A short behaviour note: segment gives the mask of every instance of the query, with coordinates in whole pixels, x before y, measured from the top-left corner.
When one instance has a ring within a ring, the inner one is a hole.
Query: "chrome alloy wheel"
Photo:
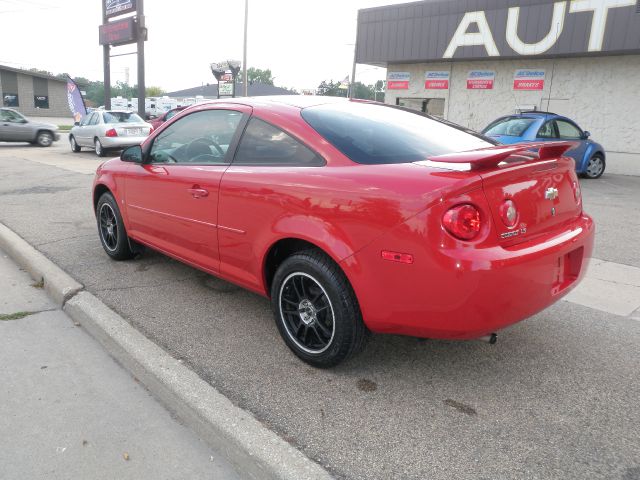
[[[112,208],[109,204],[105,203],[101,206],[99,213],[99,226],[100,234],[103,244],[108,250],[112,252],[116,250],[118,241],[118,236],[119,232],[115,214]]]
[[[332,343],[335,333],[335,318],[332,304],[325,290],[315,278],[308,274],[301,272],[294,272],[287,276],[283,282],[279,292],[279,303],[281,320],[288,335],[299,348],[310,354],[318,354],[324,352]]]

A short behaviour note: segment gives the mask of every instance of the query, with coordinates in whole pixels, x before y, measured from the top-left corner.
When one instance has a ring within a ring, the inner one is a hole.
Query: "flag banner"
[[[67,95],[68,103],[69,107],[74,119],[74,122],[80,122],[87,112],[86,107],[78,86],[73,80],[69,77],[67,81]]]

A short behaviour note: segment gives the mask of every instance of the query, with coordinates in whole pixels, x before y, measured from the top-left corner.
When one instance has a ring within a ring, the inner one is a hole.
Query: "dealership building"
[[[640,155],[640,0],[571,0],[561,1],[527,0],[432,0],[359,10],[356,63],[387,67],[386,102],[427,112],[476,130],[481,130],[497,117],[531,109],[553,112],[572,118],[610,153],[627,158],[627,154]]]
[[[71,117],[67,96],[67,81],[53,76],[0,65],[0,93],[2,97],[2,106],[12,108],[28,116],[59,117]]]

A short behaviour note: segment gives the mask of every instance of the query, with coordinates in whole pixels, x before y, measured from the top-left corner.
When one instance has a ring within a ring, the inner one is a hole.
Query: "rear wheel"
[[[100,157],[104,157],[105,156],[105,152],[103,147],[99,139],[97,137],[94,141],[96,155]]]
[[[74,136],[70,136],[69,139],[70,144],[72,152],[74,152],[76,153],[81,151],[81,148],[77,143]]]
[[[586,169],[584,173],[584,176],[590,179],[596,179],[600,177],[604,173],[605,169],[605,160],[603,154],[597,153],[590,158]]]
[[[96,210],[96,217],[100,240],[105,252],[112,258],[116,260],[125,260],[133,258],[135,254],[132,250],[130,244],[127,234],[117,203],[111,193],[106,192],[99,199]]]
[[[274,277],[271,292],[272,305],[278,329],[286,344],[299,358],[316,367],[325,368],[334,366],[362,349],[366,341],[368,331],[363,322],[356,296],[343,272],[331,259],[321,252],[314,250],[309,250],[292,255],[281,264]]]
[[[36,144],[40,146],[41,147],[48,147],[52,145],[53,141],[53,136],[50,132],[42,131],[44,132],[39,132],[36,138]]]

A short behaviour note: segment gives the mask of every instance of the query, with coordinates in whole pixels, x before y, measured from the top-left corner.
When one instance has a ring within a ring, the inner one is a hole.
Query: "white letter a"
[[[500,56],[485,15],[484,11],[478,11],[474,12],[466,12],[442,58],[452,58],[458,47],[465,46],[469,46],[484,45],[489,56]],[[472,23],[476,23],[478,27],[478,33],[467,33],[468,28]]]

